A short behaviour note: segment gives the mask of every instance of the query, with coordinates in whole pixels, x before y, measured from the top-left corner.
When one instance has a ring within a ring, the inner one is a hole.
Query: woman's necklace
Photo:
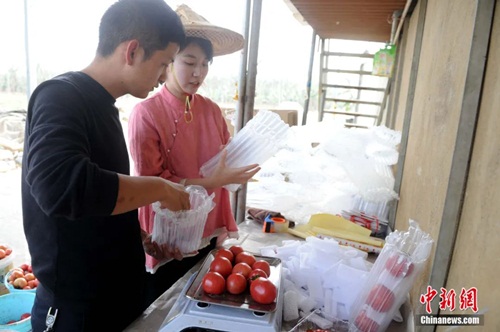
[[[191,106],[189,98],[190,98],[190,95],[186,95],[185,100],[184,118],[186,123],[190,124],[193,120],[194,116],[191,110]],[[182,90],[181,86],[177,78],[176,72],[174,70],[174,64],[172,63],[170,67],[170,71],[173,73],[174,77],[175,80],[177,84],[181,89],[182,92]]]
[[[191,107],[189,97],[191,96],[187,95],[189,96],[186,96],[185,103],[184,118],[186,123],[188,123],[192,122],[194,116],[191,110]]]

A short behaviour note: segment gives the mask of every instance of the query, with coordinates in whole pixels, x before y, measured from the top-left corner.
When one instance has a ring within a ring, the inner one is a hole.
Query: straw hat
[[[178,7],[176,11],[182,21],[187,37],[197,37],[209,40],[212,44],[214,53],[214,56],[218,56],[233,53],[243,48],[244,43],[244,39],[242,35],[234,31],[222,27],[216,26],[207,21],[206,19],[192,10],[191,8],[184,4],[183,4]]]

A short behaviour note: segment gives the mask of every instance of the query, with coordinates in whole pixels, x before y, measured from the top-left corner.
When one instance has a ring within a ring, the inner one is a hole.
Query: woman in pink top
[[[201,178],[200,167],[219,152],[228,142],[231,137],[219,106],[211,100],[196,93],[207,75],[213,56],[231,53],[240,49],[243,45],[243,37],[235,32],[214,26],[183,4],[177,10],[186,30],[186,44],[182,46],[173,63],[168,66],[166,82],[158,92],[135,106],[129,118],[129,143],[135,171],[139,175],[153,175],[186,185],[200,185],[207,189],[209,195],[213,192],[215,206],[207,218],[200,249],[195,257],[185,257],[181,260],[159,261],[146,254],[146,267],[151,274],[148,281],[148,305],[165,291],[220,242],[227,237],[238,238],[238,229],[231,209],[229,192],[221,186],[234,183],[244,184],[261,169],[256,164],[234,169],[225,167],[223,157],[212,177]],[[150,206],[139,209],[139,218],[142,229],[149,233],[153,232],[154,212]]]

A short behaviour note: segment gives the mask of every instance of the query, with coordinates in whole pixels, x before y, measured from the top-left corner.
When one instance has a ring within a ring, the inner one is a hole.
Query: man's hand
[[[172,211],[189,210],[190,208],[190,194],[186,191],[184,186],[170,181],[165,179],[165,194],[166,194],[164,199],[160,200],[161,208],[166,208]]]

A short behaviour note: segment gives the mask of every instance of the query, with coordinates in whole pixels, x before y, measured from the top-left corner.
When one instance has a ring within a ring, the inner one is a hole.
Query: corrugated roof
[[[408,0],[284,0],[299,20],[303,20],[313,28],[318,36],[322,38],[328,38],[358,40],[378,42],[389,42],[391,35],[391,25],[393,13],[398,10],[403,11]]]

